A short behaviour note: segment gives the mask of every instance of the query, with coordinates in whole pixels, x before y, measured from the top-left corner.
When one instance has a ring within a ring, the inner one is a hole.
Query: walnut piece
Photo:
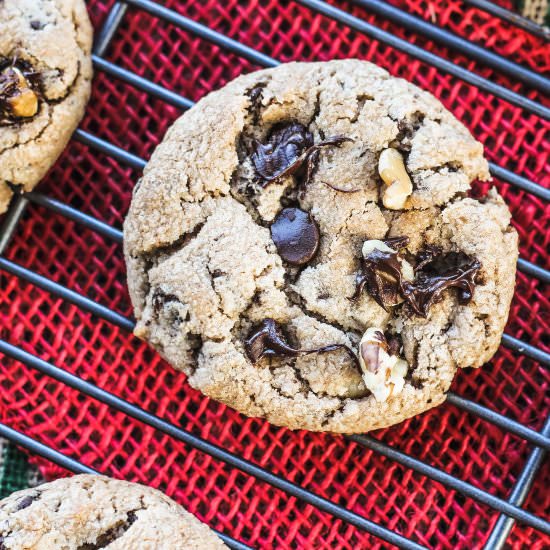
[[[412,182],[406,170],[403,157],[400,152],[392,148],[384,149],[379,157],[378,170],[379,174],[383,181],[386,185],[383,191],[382,200],[384,207],[394,210],[398,210],[404,208],[408,197],[412,194],[413,188]]]
[[[20,118],[29,118],[35,116],[38,110],[38,97],[31,87],[28,81],[20,70],[15,67],[10,67],[3,71],[3,75],[13,82],[14,86],[11,87],[9,95],[5,100],[9,107],[13,116]]]
[[[381,329],[371,326],[364,334],[359,344],[359,361],[362,372],[362,377],[366,386],[372,393],[377,401],[383,402],[400,393],[403,389],[408,368],[407,362],[396,355],[390,355],[388,343]]]

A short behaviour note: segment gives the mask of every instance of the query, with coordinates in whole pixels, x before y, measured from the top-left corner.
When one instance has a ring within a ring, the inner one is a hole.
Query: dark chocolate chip
[[[38,20],[32,20],[31,22],[30,20],[30,25],[33,30],[39,30],[43,29],[46,25],[40,21]]]
[[[101,533],[96,536],[95,542],[82,544],[77,547],[77,550],[99,550],[109,546],[124,535],[137,519],[136,511],[127,512],[126,520],[119,521],[109,529]]]
[[[303,265],[311,261],[318,251],[320,236],[319,230],[317,225],[311,214],[298,208],[284,208],[277,216],[271,226],[271,235],[274,242],[281,257],[287,262],[293,265]]]
[[[17,504],[17,511],[22,510],[28,507],[37,499],[39,495],[34,495],[32,496],[28,495],[19,500]]]
[[[262,322],[260,326],[253,330],[245,342],[245,350],[248,357],[252,363],[257,363],[261,358],[266,356],[281,357],[296,357],[316,353],[324,353],[331,352],[342,349],[357,363],[357,358],[354,352],[347,346],[343,344],[334,344],[312,349],[301,349],[292,347],[288,342],[282,330],[274,320],[270,318],[266,318]]]
[[[165,293],[161,290],[157,288],[154,292],[152,297],[152,301],[153,311],[155,315],[159,314],[164,304],[171,302],[180,302],[179,298],[173,294]]]
[[[260,186],[265,187],[270,183],[285,176],[295,174],[305,163],[306,169],[305,186],[309,182],[318,159],[320,148],[328,146],[338,146],[347,141],[353,141],[345,136],[333,136],[314,145],[313,134],[303,125],[299,123],[287,123],[283,125],[278,125],[273,128],[265,144],[255,140],[254,145],[254,150],[250,156],[256,173],[260,179]]]

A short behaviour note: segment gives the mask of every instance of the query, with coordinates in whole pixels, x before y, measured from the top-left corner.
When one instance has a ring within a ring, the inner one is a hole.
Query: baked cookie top
[[[29,191],[40,181],[65,147],[82,116],[90,94],[92,71],[91,57],[92,29],[83,0],[1,0],[0,5],[0,214],[6,210],[14,190]]]
[[[204,98],[173,125],[153,155],[135,189],[124,231],[129,288],[137,320],[136,335],[150,342],[174,367],[185,372],[192,386],[250,416],[259,416],[289,428],[354,433],[389,426],[442,402],[458,367],[478,367],[493,355],[499,344],[514,288],[517,241],[506,205],[494,190],[480,200],[466,197],[472,180],[490,178],[480,143],[431,95],[369,63],[355,60],[320,63],[293,63],[243,76]]]
[[[7,550],[41,550],[50,549],[79,550],[101,548],[112,550],[174,550],[222,549],[226,547],[209,528],[161,492],[142,485],[93,475],[78,475],[14,493],[0,502],[0,548]]]

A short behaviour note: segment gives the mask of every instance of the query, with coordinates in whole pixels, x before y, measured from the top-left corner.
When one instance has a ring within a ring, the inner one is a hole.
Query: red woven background
[[[482,547],[499,513],[339,436],[288,431],[245,417],[200,395],[143,343],[118,329],[14,277],[3,274],[0,293],[1,337],[205,438],[426,546],[445,549]],[[388,548],[380,540],[169,438],[2,356],[0,370],[0,420],[103,472],[159,487],[210,525],[259,548]],[[292,2],[272,0],[168,1],[164,4],[250,46],[284,61],[360,57],[374,62],[434,93],[485,145],[489,159],[549,187],[549,125],[527,113]],[[374,436],[500,497],[506,498],[532,447],[520,439],[448,404]],[[9,258],[125,314],[131,315],[120,246],[41,208],[31,205],[7,254]],[[256,69],[251,63],[135,9],[129,9],[106,58],[195,100],[239,74]],[[73,140],[40,189],[119,228],[130,201],[131,190],[139,174]],[[493,361],[481,370],[460,372],[452,389],[535,429],[540,429],[550,409],[548,372],[538,363],[501,347]],[[83,128],[146,159],[179,111],[105,75],[98,72]],[[550,71],[550,51],[542,41],[455,0],[435,2],[394,0],[403,8],[540,72]],[[550,208],[545,202],[496,180],[495,184],[509,203],[521,238],[521,256],[549,269]],[[550,294],[546,285],[520,273],[507,332],[549,351]],[[515,81],[408,32],[344,1],[335,5],[542,103],[548,100]],[[548,465],[539,472],[525,508],[542,517],[550,507]],[[550,543],[536,530],[516,525],[509,540],[510,547],[542,549]],[[114,1],[90,0],[89,5],[95,28],[99,29]],[[34,458],[48,478],[65,474],[60,469]]]

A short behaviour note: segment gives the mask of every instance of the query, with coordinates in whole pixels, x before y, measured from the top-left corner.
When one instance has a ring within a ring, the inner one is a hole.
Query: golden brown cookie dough
[[[174,367],[186,373],[192,386],[250,416],[261,416],[273,423],[296,429],[357,433],[388,426],[442,403],[458,367],[479,367],[493,355],[499,345],[514,288],[517,241],[506,205],[494,190],[481,200],[466,197],[473,179],[490,179],[481,144],[431,95],[369,63],[356,60],[323,63],[293,63],[243,76],[204,98],[173,125],[153,155],[137,185],[124,229],[128,282],[137,321],[136,334],[151,343]],[[402,278],[401,286],[383,271],[389,262]],[[357,280],[366,279],[355,299]]]
[[[33,488],[14,493],[0,502],[0,548],[7,550],[78,550],[104,548],[112,550],[194,550],[205,549],[220,550],[227,548],[210,529],[161,492],[142,485],[108,478],[102,476],[78,475],[71,478],[62,479]]]
[[[93,34],[84,0],[1,0],[0,5],[0,213],[5,212],[14,191],[30,191],[43,177],[62,152],[82,117],[90,94],[92,74],[91,51]]]

